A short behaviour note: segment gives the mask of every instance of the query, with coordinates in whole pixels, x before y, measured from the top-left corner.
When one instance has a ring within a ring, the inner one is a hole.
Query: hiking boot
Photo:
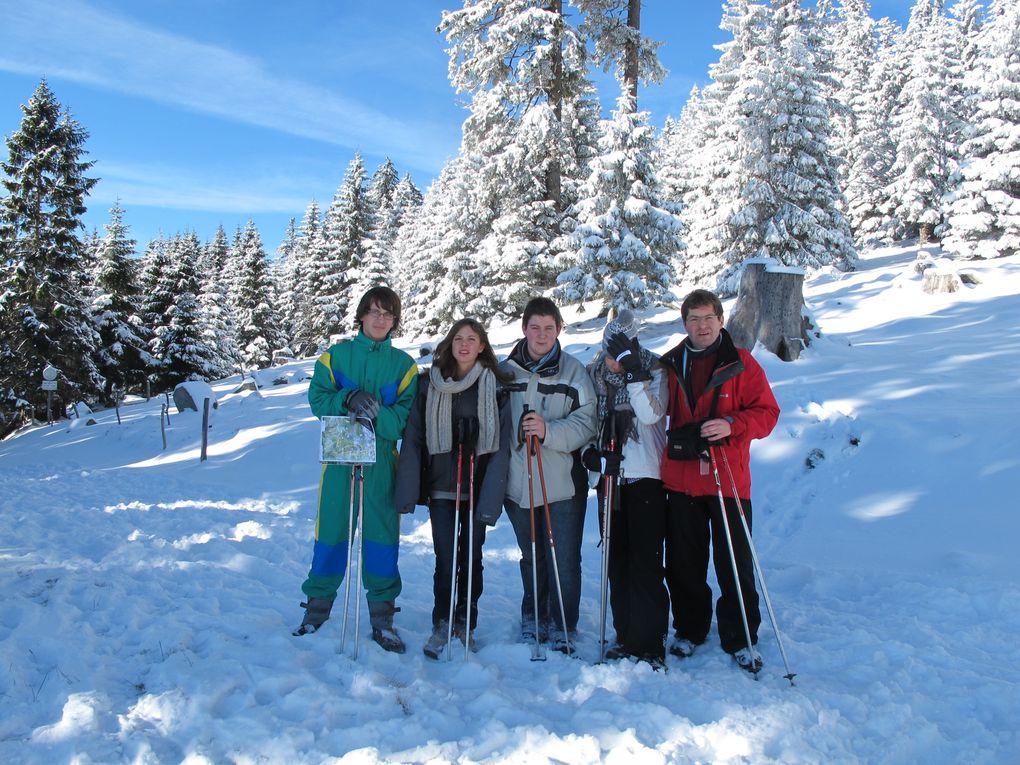
[[[306,609],[301,625],[292,631],[292,636],[300,636],[316,632],[329,617],[334,600],[319,598],[309,598],[307,602],[302,602],[300,606]]]
[[[732,654],[734,659],[740,668],[752,674],[756,674],[762,669],[763,665],[762,659],[757,652],[745,647]]]
[[[393,626],[393,615],[398,609],[394,605],[393,601],[369,601],[369,613],[372,630],[372,639],[386,651],[402,654],[406,651],[406,646]]]
[[[425,656],[433,660],[438,660],[447,645],[448,633],[448,621],[442,620],[434,626],[433,631],[430,637],[423,646],[423,652]]]
[[[619,660],[628,658],[630,655],[619,643],[615,643],[605,650],[605,660]]]
[[[463,623],[457,623],[454,628],[454,634],[463,646],[467,637],[466,625]],[[474,635],[474,628],[472,628],[470,640],[469,650],[473,653],[477,652],[478,648]]]
[[[670,654],[679,658],[687,658],[693,655],[696,646],[689,640],[680,638],[675,638],[670,644],[668,649]]]

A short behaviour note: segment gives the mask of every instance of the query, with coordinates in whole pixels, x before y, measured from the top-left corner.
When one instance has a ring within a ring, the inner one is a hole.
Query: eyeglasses
[[[713,320],[717,320],[719,316],[713,313],[714,314],[700,315],[690,315],[685,319],[685,323],[690,325],[711,324]]]
[[[381,319],[387,321],[392,321],[395,319],[395,315],[388,311],[376,309],[371,309],[366,312],[366,315],[371,317],[374,319]]]

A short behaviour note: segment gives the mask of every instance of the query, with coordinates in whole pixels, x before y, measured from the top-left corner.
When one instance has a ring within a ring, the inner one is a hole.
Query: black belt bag
[[[709,460],[709,446],[723,446],[728,442],[728,438],[710,442],[700,434],[701,428],[705,420],[701,420],[673,428],[667,430],[666,456],[670,459],[677,460]],[[715,413],[721,390],[721,386],[717,386],[715,390],[709,417],[706,419],[715,419]],[[679,412],[680,402],[677,394],[675,411]]]

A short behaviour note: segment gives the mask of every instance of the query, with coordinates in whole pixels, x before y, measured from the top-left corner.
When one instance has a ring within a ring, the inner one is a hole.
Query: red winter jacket
[[[732,432],[725,447],[715,447],[724,497],[732,496],[732,488],[719,450],[725,450],[740,497],[748,500],[751,490],[749,455],[750,440],[767,437],[776,425],[780,410],[763,369],[747,350],[736,348],[724,328],[721,332],[716,364],[706,388],[692,407],[682,383],[685,341],[663,356],[662,361],[668,371],[669,393],[668,415],[670,428],[713,418],[711,412],[715,391],[720,388],[714,417],[730,419]],[[667,489],[693,496],[716,496],[717,489],[709,463],[696,460],[673,460],[664,455],[661,466],[662,479]]]

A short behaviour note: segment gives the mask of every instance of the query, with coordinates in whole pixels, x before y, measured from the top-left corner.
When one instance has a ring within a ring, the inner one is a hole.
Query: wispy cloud
[[[423,124],[418,118],[406,122],[333,91],[274,74],[256,58],[158,30],[76,0],[7,4],[0,30],[0,70],[65,79],[233,120],[337,145],[361,149],[367,153],[400,158],[402,164],[436,172],[451,149],[449,126]]]
[[[208,178],[175,168],[156,164],[132,165],[101,161],[93,169],[93,174],[103,179],[91,195],[93,203],[105,206],[120,200],[130,200],[132,206],[138,206],[223,213],[235,213],[242,216],[259,213],[283,213],[298,216],[310,201],[306,189],[323,185],[320,178],[244,177],[230,176],[225,182],[222,177]]]

